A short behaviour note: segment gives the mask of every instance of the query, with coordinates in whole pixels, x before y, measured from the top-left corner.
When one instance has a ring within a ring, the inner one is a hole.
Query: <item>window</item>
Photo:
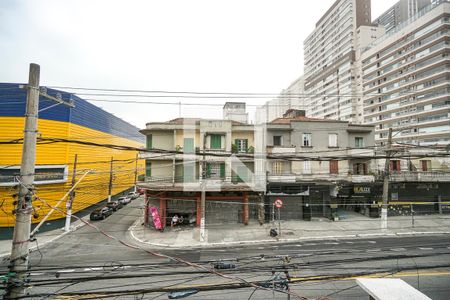
[[[354,163],[353,166],[353,174],[356,175],[367,175],[367,164],[365,163]]]
[[[303,133],[303,141],[302,146],[306,147],[310,147],[312,146],[311,137],[311,133]]]
[[[281,146],[282,144],[282,136],[273,136],[273,145],[276,146]]]
[[[151,161],[147,160],[146,159],[145,168],[145,174],[147,178],[150,178],[151,176]]]
[[[215,134],[211,135],[210,136],[210,149],[220,149],[222,148],[221,141],[222,138],[221,135]]]
[[[207,163],[206,168],[206,177],[212,179],[224,179],[225,177],[225,163]]]
[[[283,174],[283,162],[281,161],[276,161],[272,163],[272,173],[275,175],[279,175]]]
[[[355,148],[363,148],[364,146],[364,138],[362,137],[355,137]]]
[[[150,134],[146,136],[146,148],[148,149],[152,149],[152,135]]]
[[[328,135],[329,141],[328,146],[331,147],[338,147],[337,141],[338,135],[339,134],[332,133]]]
[[[427,172],[427,171],[431,171],[431,160],[422,160],[421,163],[422,171]]]
[[[336,160],[330,160],[329,163],[329,168],[330,174],[337,174],[339,173],[338,168],[338,161]]]
[[[391,160],[390,163],[390,171],[398,173],[400,173],[401,169],[400,162],[400,160]]]
[[[304,161],[303,164],[303,173],[306,174],[311,174],[311,161]]]
[[[43,184],[62,183],[67,182],[68,171],[68,167],[65,165],[37,165],[35,168],[34,184]],[[0,167],[0,186],[12,186],[18,184],[18,176],[20,176],[20,166],[8,166],[4,167]]]
[[[184,144],[183,149],[184,153],[194,153],[194,139],[192,138],[184,138]]]
[[[237,147],[237,151],[240,152],[247,152],[248,146],[248,139],[235,139],[235,144]]]

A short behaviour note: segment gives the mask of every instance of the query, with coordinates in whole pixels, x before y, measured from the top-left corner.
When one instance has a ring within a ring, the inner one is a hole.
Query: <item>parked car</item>
[[[127,196],[126,197],[122,197],[118,198],[118,200],[117,201],[123,205],[126,205],[131,202],[131,198]]]
[[[123,206],[123,204],[116,200],[115,201],[111,201],[105,205],[114,211],[118,211],[117,210],[122,208]]]
[[[98,208],[91,212],[90,216],[90,220],[103,220],[112,214],[112,209],[106,206],[104,207]]]
[[[141,195],[140,194],[136,192],[131,192],[125,197],[129,197],[132,201],[133,200],[137,198]]]

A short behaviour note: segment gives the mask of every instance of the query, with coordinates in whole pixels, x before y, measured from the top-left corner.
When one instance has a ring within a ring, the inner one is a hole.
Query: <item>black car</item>
[[[113,211],[117,211],[117,210],[122,208],[123,206],[123,204],[118,201],[112,201],[108,203],[107,202],[106,207],[107,207],[113,210]]]
[[[104,207],[96,209],[90,213],[90,220],[102,220],[106,218],[112,214],[112,209],[111,209],[108,207]]]

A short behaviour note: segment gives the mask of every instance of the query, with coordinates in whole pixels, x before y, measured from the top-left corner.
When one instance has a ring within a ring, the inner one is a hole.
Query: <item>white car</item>
[[[131,198],[127,196],[128,197],[122,197],[118,198],[118,202],[124,205],[126,205],[131,202]]]
[[[133,200],[139,197],[140,195],[140,194],[135,192],[132,192],[128,193],[127,197],[128,197],[132,200]]]

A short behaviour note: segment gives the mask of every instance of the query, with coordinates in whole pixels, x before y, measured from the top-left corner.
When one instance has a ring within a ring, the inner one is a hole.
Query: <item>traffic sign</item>
[[[275,200],[274,204],[277,208],[281,208],[283,205],[283,204],[282,200],[278,198],[278,199]]]

